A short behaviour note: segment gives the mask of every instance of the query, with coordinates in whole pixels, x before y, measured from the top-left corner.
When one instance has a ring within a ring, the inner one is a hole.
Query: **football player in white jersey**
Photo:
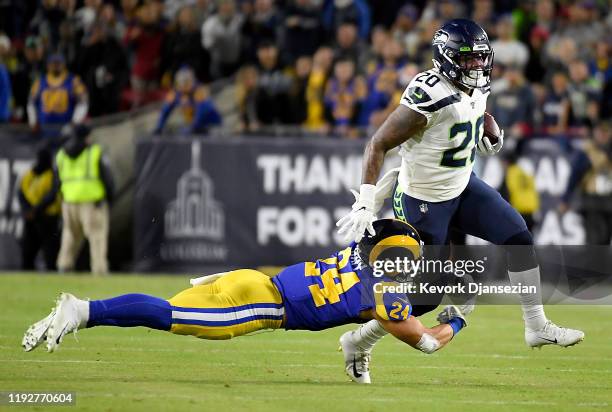
[[[503,146],[503,132],[495,145],[484,135],[484,118],[494,54],[486,32],[471,20],[455,19],[447,23],[435,33],[432,43],[434,68],[419,74],[408,85],[398,106],[375,133],[365,149],[362,182],[357,199],[350,213],[338,221],[339,233],[354,241],[374,234],[372,223],[382,202],[377,194],[376,183],[387,151],[399,146],[402,160],[393,201],[395,217],[407,221],[417,229],[426,245],[444,245],[448,243],[448,234],[451,227],[499,245],[513,245],[506,248],[508,256],[508,274],[512,285],[535,285],[539,293],[519,295],[525,323],[525,339],[528,346],[537,347],[550,344],[569,347],[584,339],[582,331],[558,327],[545,317],[540,291],[540,273],[533,246],[533,239],[522,217],[493,189],[472,173],[475,152],[488,156],[496,154]],[[375,319],[342,336],[340,341],[345,357],[347,374],[356,382],[370,382],[368,364],[371,348],[386,333]],[[434,308],[426,306],[413,308],[413,315],[417,316]],[[474,307],[464,306],[466,313]],[[354,369],[360,371],[359,376],[353,374]]]

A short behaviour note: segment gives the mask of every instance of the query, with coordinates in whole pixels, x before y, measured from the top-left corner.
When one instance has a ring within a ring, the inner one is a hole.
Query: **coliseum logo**
[[[216,241],[223,240],[225,236],[225,218],[222,204],[213,197],[214,186],[210,177],[200,168],[200,142],[193,142],[191,146],[191,168],[178,179],[177,185],[176,198],[169,203],[164,216],[165,230],[166,237],[170,239],[185,238],[191,238],[204,239]]]

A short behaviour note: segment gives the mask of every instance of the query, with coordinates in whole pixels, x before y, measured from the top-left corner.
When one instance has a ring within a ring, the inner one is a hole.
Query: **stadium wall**
[[[234,137],[219,139],[142,140],[138,144],[136,158],[136,189],[134,199],[134,259],[136,271],[200,271],[208,267],[220,268],[268,265],[284,265],[327,255],[344,244],[336,237],[335,221],[347,212],[354,201],[348,190],[359,186],[364,142],[321,138],[268,138]],[[558,199],[565,189],[570,170],[568,150],[554,140],[535,139],[527,144],[519,164],[534,175],[541,198],[540,225],[536,233],[536,242],[541,245],[579,245],[584,243],[584,233],[580,216],[572,212],[560,216],[556,210]],[[501,158],[494,157],[477,161],[477,171],[492,187],[500,187],[504,174]],[[396,153],[392,153],[385,165],[390,168],[400,163]],[[481,243],[473,238],[467,241],[472,244]],[[391,215],[390,204],[385,213]]]

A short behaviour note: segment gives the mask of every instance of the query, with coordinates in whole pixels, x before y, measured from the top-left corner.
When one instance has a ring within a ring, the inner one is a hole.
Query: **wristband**
[[[364,207],[367,210],[373,212],[375,208],[376,186],[371,184],[363,184],[360,186],[359,199],[358,203],[360,207]]]

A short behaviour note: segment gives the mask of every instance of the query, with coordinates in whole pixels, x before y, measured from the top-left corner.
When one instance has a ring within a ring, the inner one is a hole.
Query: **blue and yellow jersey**
[[[375,277],[361,265],[354,244],[326,259],[321,259],[314,262],[305,262],[288,267],[271,279],[281,293],[285,312],[285,329],[320,330],[344,324],[364,321],[359,317],[360,312],[375,309],[378,316],[388,320],[405,320],[410,316],[411,308],[405,293],[386,293],[382,287],[391,285],[390,279]]]
[[[169,91],[165,98],[156,129],[156,132],[161,132],[165,125],[170,115],[175,108],[179,108],[183,118],[183,124],[188,125],[183,131],[187,133],[196,133],[205,129],[206,127],[221,124],[221,117],[210,98],[207,88],[202,85],[197,85],[189,91],[183,91],[176,89]]]
[[[64,71],[60,76],[52,76],[48,74],[42,76],[33,83],[30,93],[30,96],[36,107],[38,116],[38,120],[40,124],[62,124],[69,123],[72,119],[74,110],[79,98],[86,94],[86,89],[79,77]]]

